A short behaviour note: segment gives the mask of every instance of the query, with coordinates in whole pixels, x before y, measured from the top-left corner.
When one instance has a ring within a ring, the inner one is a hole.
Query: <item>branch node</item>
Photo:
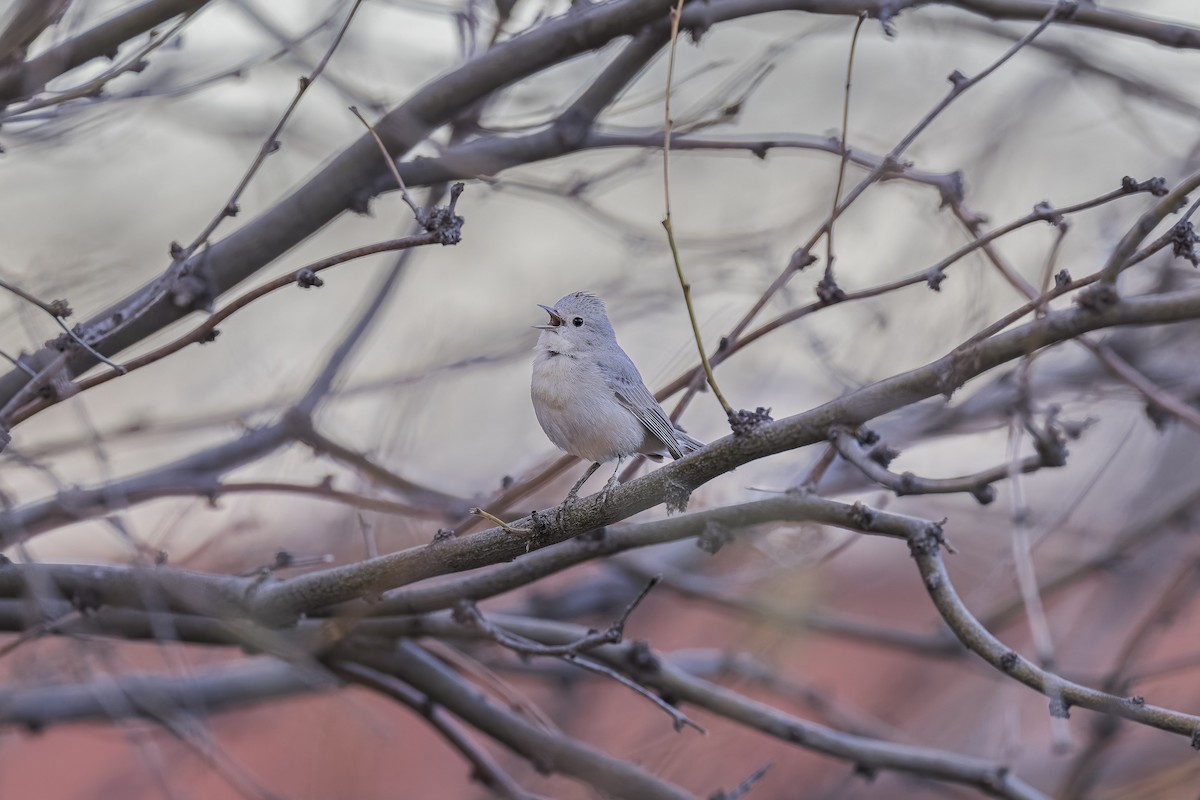
[[[877,432],[865,426],[861,426],[853,433],[856,439],[862,446],[870,447],[880,442],[881,438]],[[890,460],[887,463],[881,462],[885,467]]]
[[[1055,19],[1067,19],[1074,15],[1079,5],[1078,0],[1059,0],[1055,10]]]
[[[827,272],[820,282],[816,286],[815,292],[819,300],[826,306],[835,304],[846,300],[846,294],[838,285],[832,274]]]
[[[889,38],[893,38],[898,34],[892,22],[898,14],[892,2],[884,2],[879,4],[877,9],[874,15],[879,22],[883,33]]]
[[[201,311],[212,313],[218,293],[203,263],[184,265],[172,283],[169,291],[171,301],[176,308],[192,311]]]
[[[875,522],[876,514],[874,510],[860,501],[856,501],[850,510],[850,522],[857,528],[861,530],[870,530]]]
[[[539,537],[543,536],[549,532],[551,528],[551,521],[547,517],[542,515],[535,509],[530,512],[530,525],[529,529],[534,537]]]
[[[878,774],[878,769],[868,764],[861,762],[856,762],[853,770],[854,774],[869,783],[873,783]]]
[[[304,268],[299,270],[295,274],[295,280],[298,287],[302,289],[317,288],[324,286],[324,281],[310,268]]]
[[[1200,258],[1195,249],[1198,240],[1192,221],[1184,220],[1178,223],[1171,229],[1170,240],[1174,256],[1185,259],[1195,267],[1200,267]]]
[[[1080,292],[1076,298],[1076,302],[1080,307],[1090,311],[1098,312],[1119,303],[1120,297],[1115,287],[1108,283],[1101,281]]]
[[[870,459],[886,469],[890,466],[894,459],[900,455],[900,451],[884,443],[879,443],[869,451],[868,456]],[[911,482],[913,476],[909,473],[905,473],[909,475],[909,481]]]
[[[965,196],[965,185],[963,173],[957,170],[950,174],[948,180],[943,181],[938,184],[940,199],[939,208],[946,208],[961,204]]]
[[[971,494],[980,505],[989,505],[996,499],[996,489],[990,484],[983,484],[973,489]]]
[[[1016,668],[1020,661],[1020,657],[1015,651],[1009,650],[1002,655],[999,661],[1000,668],[1006,672],[1011,672]]]
[[[796,250],[791,257],[787,269],[790,271],[801,271],[817,262],[817,257],[812,254],[807,248],[802,247]]]
[[[1051,718],[1065,719],[1069,719],[1069,704],[1060,697],[1056,697],[1051,699],[1048,707]]]
[[[1058,228],[1065,228],[1065,218],[1052,204],[1047,201],[1042,201],[1034,205],[1033,214],[1035,217],[1045,221]]]
[[[715,555],[725,545],[732,541],[734,537],[733,533],[729,528],[714,520],[710,520],[705,525],[703,530],[698,536],[696,540],[697,547],[710,555]]]
[[[418,220],[428,232],[437,234],[439,242],[444,246],[455,245],[461,241],[464,219],[455,213],[456,204],[465,187],[463,183],[457,181],[450,190],[450,202],[445,206],[437,206],[427,212],[423,211],[418,212]]]
[[[92,587],[82,587],[74,591],[70,596],[70,601],[72,606],[83,615],[87,616],[99,610],[103,605],[103,600],[98,590]]]
[[[1161,197],[1167,195],[1169,190],[1165,178],[1161,177],[1156,177],[1140,182],[1129,176],[1123,176],[1121,183],[1121,190],[1127,194],[1133,194],[1143,192],[1148,192],[1156,197]]]
[[[770,412],[770,408],[760,406],[753,411],[742,409],[732,412],[727,416],[732,431],[735,436],[745,436],[761,425],[773,422]]]
[[[658,656],[655,655],[647,642],[639,640],[633,643],[627,656],[630,667],[638,673],[657,673],[661,667]]]

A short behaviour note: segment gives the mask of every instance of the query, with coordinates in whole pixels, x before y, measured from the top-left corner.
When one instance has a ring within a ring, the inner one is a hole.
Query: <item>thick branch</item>
[[[515,525],[533,531],[525,538],[494,528],[469,537],[447,539],[351,565],[347,565],[264,586],[258,597],[258,609],[269,617],[314,611],[318,608],[375,594],[424,578],[513,559],[525,553],[617,521],[666,501],[669,507],[683,507],[693,489],[747,462],[824,440],[828,430],[836,424],[856,425],[934,395],[950,393],[973,377],[1037,349],[1073,338],[1088,331],[1115,325],[1160,323],[1200,317],[1200,290],[1134,298],[1100,311],[1077,308],[1062,310],[954,352],[931,363],[852,392],[809,411],[718,440],[698,452],[667,465],[646,476],[614,488],[605,505],[595,494],[573,505],[559,520],[552,511],[538,512]]]

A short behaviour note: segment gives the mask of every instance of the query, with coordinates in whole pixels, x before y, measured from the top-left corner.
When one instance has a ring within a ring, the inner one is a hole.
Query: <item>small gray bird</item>
[[[550,440],[562,450],[593,463],[569,493],[563,507],[575,500],[584,482],[604,463],[616,458],[617,466],[602,493],[603,504],[616,483],[622,460],[639,452],[659,461],[669,453],[675,460],[704,446],[675,426],[647,389],[638,370],[618,343],[601,298],[589,292],[575,292],[560,299],[553,307],[538,304],[550,315],[549,323],[532,326],[541,330],[533,365],[531,395],[536,417]]]

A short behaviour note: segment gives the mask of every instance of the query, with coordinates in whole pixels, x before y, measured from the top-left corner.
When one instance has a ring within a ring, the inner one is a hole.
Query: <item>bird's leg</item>
[[[610,493],[616,486],[618,482],[618,477],[625,456],[618,456],[616,467],[612,475],[605,485],[601,492],[601,507],[604,508],[608,503]]]
[[[595,472],[601,466],[600,462],[594,462],[590,466],[572,488],[562,503],[558,508],[557,514],[560,525],[566,510],[569,506],[578,500],[578,493],[584,484]]]
[[[564,505],[568,505],[578,499],[578,493],[584,484],[595,472],[601,466],[601,462],[593,462],[583,475],[576,483],[568,493],[566,500],[564,501]]]

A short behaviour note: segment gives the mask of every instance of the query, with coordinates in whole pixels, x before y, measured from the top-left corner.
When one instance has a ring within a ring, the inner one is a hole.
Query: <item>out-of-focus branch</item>
[[[23,60],[29,46],[47,30],[60,20],[71,0],[17,0],[8,11],[6,24],[0,32],[0,66]]]
[[[1038,36],[1056,19],[1069,17],[1076,4],[1062,1],[1048,4],[1038,25],[1015,43],[998,58],[970,79],[957,70],[950,75],[951,90],[912,127],[888,153],[881,162],[856,184],[834,207],[831,213],[793,254],[784,268],[724,338],[729,342],[736,341],[766,305],[789,281],[798,272],[815,261],[812,252],[822,237],[826,236],[836,221],[863,193],[880,179],[892,164],[898,161],[908,148],[933,121],[958,98],[992,74]],[[818,288],[819,296],[825,301],[836,302],[844,292],[835,284],[821,283]]]
[[[972,615],[956,592],[941,557],[941,526],[935,523],[915,519],[910,522],[910,548],[930,597],[945,621],[965,645],[1002,673],[1051,698],[1050,713],[1055,716],[1067,717],[1070,706],[1079,706],[1189,737],[1194,746],[1200,747],[1200,717],[1147,704],[1142,696],[1120,697],[1069,681],[1032,663],[998,640]]]
[[[1182,180],[1149,210],[1142,215],[1123,237],[1109,258],[1102,271],[1101,278],[1102,285],[1107,286],[1110,290],[1121,272],[1128,267],[1139,246],[1167,216],[1183,210],[1187,202],[1187,195],[1200,186],[1200,170]]]
[[[109,678],[93,683],[0,689],[0,725],[21,725],[37,731],[58,723],[86,720],[117,721],[124,718],[141,717],[153,720],[166,720],[186,715],[245,707],[249,704],[334,687],[335,681],[320,682],[313,673],[272,658],[258,658],[238,663],[198,669],[187,676],[132,675]]]
[[[114,57],[122,44],[181,14],[193,13],[207,4],[210,0],[147,0],[141,4],[99,23],[90,29],[53,47],[35,58],[0,70],[0,108],[8,102],[40,92],[50,80],[96,58]]]
[[[432,704],[426,696],[393,677],[354,662],[334,662],[333,671],[349,681],[362,685],[394,699],[411,709],[429,723],[447,742],[464,756],[473,768],[472,777],[498,796],[512,800],[525,800],[530,797],[487,752],[473,741],[466,731],[439,707]]]
[[[375,143],[366,133],[304,185],[228,237],[170,267],[159,278],[83,324],[83,337],[101,353],[114,354],[149,334],[203,306],[255,272],[348,209],[365,210],[368,199],[362,192],[381,171]],[[601,45],[613,37],[636,30],[655,19],[659,1],[621,0],[615,3],[590,7],[587,11],[554,19],[494,48],[426,86],[378,122],[375,128],[392,154],[402,154],[462,110],[514,80]],[[14,372],[0,380],[0,404],[18,390],[26,376]],[[74,353],[69,366],[75,374],[95,362],[85,353]],[[44,350],[29,357],[30,366],[39,369],[52,354]],[[180,283],[186,284],[188,300],[180,293]]]
[[[851,762],[867,770],[895,770],[933,779],[981,787],[1002,797],[1031,799],[1044,797],[1002,765],[937,749],[895,744],[877,739],[847,734],[796,717],[689,674],[642,643],[626,643],[601,647],[592,652],[598,660],[665,694],[803,748]],[[497,621],[529,638],[546,643],[566,643],[585,630],[575,625],[508,615],[496,615]],[[460,636],[480,635],[444,615],[414,618],[412,628],[416,635]]]
[[[973,239],[936,263],[910,275],[861,290],[831,294],[827,292],[811,303],[789,310],[735,338],[725,337],[710,357],[714,365],[720,364],[751,343],[782,327],[833,305],[877,297],[910,286],[923,284],[936,291],[946,276],[946,270],[977,249],[994,256],[992,243],[1003,236],[1038,222],[1056,222],[1065,216],[1100,206],[1123,197],[1145,192],[1157,195],[1164,191],[1161,180],[1157,178],[1139,182],[1127,178],[1120,188],[1091,199],[1063,207],[1040,204],[1030,213],[987,233],[972,227]],[[937,187],[944,202],[962,218],[965,213],[961,198],[962,194],[961,177],[954,173],[928,175],[905,170],[893,176]],[[681,390],[688,390],[672,413],[672,418],[676,420],[695,393],[700,374],[698,366],[678,376],[655,394],[660,401]],[[1098,280],[1094,277],[1069,284],[1051,295],[1055,297]],[[1022,313],[1013,317],[1009,322],[1021,318]],[[1011,277],[1011,271],[1005,271],[1005,277]],[[973,344],[980,337],[968,341]]]
[[[422,233],[359,247],[326,258],[267,282],[245,293],[211,315],[202,323],[189,332],[149,352],[134,358],[112,370],[81,381],[76,386],[77,391],[85,391],[165,358],[192,344],[205,343],[215,338],[218,325],[248,305],[281,288],[295,284],[305,288],[323,285],[321,280],[315,277],[318,273],[340,264],[371,255],[433,244],[451,244],[456,242],[457,231],[432,230]],[[13,413],[9,424],[14,425],[55,404],[63,398],[59,393],[20,408]]]
[[[147,56],[176,38],[191,19],[195,12],[188,12],[168,30],[162,33],[152,32],[148,41],[121,62],[113,65],[102,73],[76,86],[46,96],[28,100],[14,107],[0,110],[0,123],[20,120],[25,115],[47,108],[63,105],[75,100],[101,97],[109,83],[125,74],[142,72],[148,65]]]
[[[183,264],[206,242],[222,221],[237,214],[239,210],[239,201],[243,192],[268,156],[280,148],[278,137],[308,90],[320,76],[340,44],[363,0],[352,0],[345,18],[322,57],[307,76],[300,79],[297,91],[272,130],[265,139],[251,163],[224,205],[190,244],[172,253],[174,264]]]
[[[996,495],[992,483],[1008,478],[1012,472],[1012,465],[1004,464],[970,475],[952,478],[936,479],[917,476],[910,472],[899,474],[891,471],[873,456],[872,451],[865,449],[851,431],[835,427],[830,433],[829,439],[842,457],[856,466],[870,479],[892,490],[899,496],[921,494],[968,493],[983,505],[990,504]],[[1063,466],[1063,461],[1048,462],[1042,454],[1033,454],[1022,459],[1017,466],[1018,471],[1025,474],[1033,472],[1047,466]]]
[[[394,513],[411,513],[442,518],[460,513],[467,501],[412,482],[321,434],[306,415],[293,411],[286,412],[276,423],[250,431],[233,441],[222,443],[172,462],[89,488],[69,487],[43,500],[0,510],[0,546],[10,546],[59,527],[120,510],[159,497],[192,495],[211,499],[230,491],[303,491],[361,507]],[[303,487],[270,481],[227,488],[221,484],[222,476],[240,466],[257,460],[292,442],[301,442],[352,467],[379,485],[403,495],[410,503],[400,504],[337,492],[329,486]]]
[[[669,145],[673,151],[724,152],[747,152],[763,160],[774,150],[808,150],[824,152],[840,156],[844,153],[848,162],[869,169],[877,169],[883,162],[883,157],[859,148],[850,148],[844,152],[839,138],[812,134],[769,134],[707,135],[685,132],[672,132]],[[662,148],[663,134],[657,131],[625,131],[612,128],[597,128],[584,141],[585,149],[612,148]],[[897,163],[881,177],[881,182],[898,179],[930,185],[947,197],[962,194],[962,175],[958,171],[941,173],[921,170],[909,164]]]
[[[212,297],[225,292],[348,209],[364,209],[368,198],[363,191],[380,172],[370,137],[365,135],[289,196],[234,233],[84,323],[84,337],[98,352],[111,355],[144,338],[200,306],[177,303],[173,284],[181,276],[200,279]],[[664,0],[616,0],[547,21],[499,44],[455,70],[433,81],[382,119],[377,127],[391,153],[400,155],[472,104],[515,81],[652,23],[662,22],[669,3]],[[928,4],[923,0],[846,3],[829,0],[724,0],[684,8],[680,24],[684,30],[697,29],[738,17],[784,10],[867,15],[889,19],[902,10]],[[1091,6],[1076,9],[1069,23],[1126,33],[1183,48],[1200,46],[1200,30]],[[959,0],[955,5],[973,12],[1008,19],[1040,18],[1060,7],[1057,3],[1027,1],[1018,3]],[[0,404],[6,402],[28,379],[23,371],[14,371],[0,378]],[[76,375],[96,362],[87,352],[72,354],[69,371]],[[31,356],[29,365],[37,371],[55,355],[45,349]],[[171,5],[160,1],[143,4],[157,8]]]
[[[765,601],[753,596],[734,595],[716,579],[677,570],[663,573],[661,584],[665,590],[716,609],[736,613],[749,622],[767,624],[787,631],[821,634],[845,641],[911,653],[925,657],[944,658],[961,658],[968,652],[946,628],[930,633],[921,633],[888,626],[849,616],[799,608],[784,604]],[[645,577],[646,571],[632,558],[619,558],[613,562],[617,568],[627,574]],[[843,510],[845,504],[835,504],[829,510]]]
[[[305,426],[297,431],[296,439],[309,446],[316,453],[334,459],[380,486],[393,490],[416,504],[437,510],[445,517],[452,517],[464,513],[471,502],[419,484],[402,476],[380,464],[365,454],[352,449],[330,438],[311,426]]]
[[[401,640],[391,653],[369,650],[348,649],[346,657],[371,668],[394,676],[477,729],[490,736],[529,760],[541,772],[567,775],[611,796],[644,798],[648,800],[691,800],[692,795],[675,785],[653,776],[635,764],[608,756],[568,736],[549,732],[511,711],[492,702],[423,649],[414,643]]]
[[[206,481],[215,484],[223,474],[241,465],[258,459],[280,447],[293,437],[292,420],[286,418],[281,422],[268,427],[250,431],[233,441],[224,443],[124,479],[115,480],[93,489],[71,489],[47,499],[12,508],[0,510],[0,546],[8,547],[60,526],[93,516],[118,510],[127,503],[124,498],[153,496],[158,492],[183,484],[195,486]]]
[[[558,656],[577,655],[604,644],[619,643],[623,638],[625,626],[630,615],[658,582],[656,578],[651,580],[626,608],[619,618],[603,631],[592,631],[578,640],[565,645],[549,646],[526,642],[510,635],[501,628],[491,623],[470,600],[462,599],[455,603],[454,610],[455,618],[461,622],[471,625],[498,644],[522,655]]]

